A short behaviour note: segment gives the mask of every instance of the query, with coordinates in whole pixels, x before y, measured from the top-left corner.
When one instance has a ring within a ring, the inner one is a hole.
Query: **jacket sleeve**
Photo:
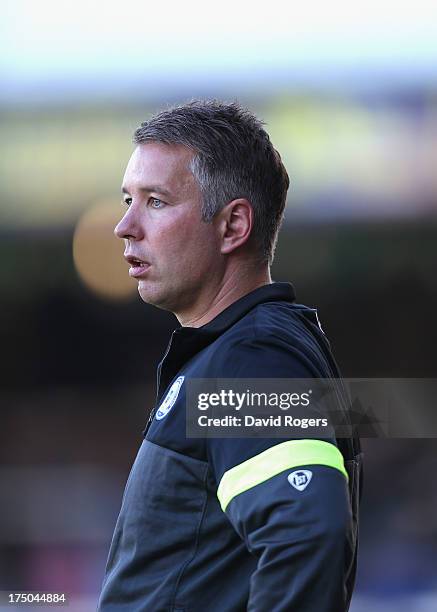
[[[300,612],[341,612],[347,609],[345,583],[351,547],[348,541],[351,531],[351,517],[346,475],[341,455],[336,446],[329,442],[317,440],[286,440],[272,446],[224,472],[218,488],[218,497],[223,510],[251,553],[259,560],[251,579],[248,611],[255,612],[296,610]],[[282,469],[288,463],[290,467]]]
[[[217,493],[222,509],[249,550],[257,559],[257,567],[251,578],[247,611],[252,612],[284,612],[294,610],[301,612],[342,612],[348,609],[346,582],[353,555],[352,522],[347,473],[344,466],[344,461],[334,438],[293,440],[248,438],[240,439],[210,438],[207,442],[209,460],[218,486]],[[268,363],[275,365],[271,372],[264,370],[263,376],[290,377],[311,377],[299,361],[288,355],[285,364],[283,356],[270,349]],[[234,377],[252,377],[250,351],[246,345],[243,365],[234,370]]]

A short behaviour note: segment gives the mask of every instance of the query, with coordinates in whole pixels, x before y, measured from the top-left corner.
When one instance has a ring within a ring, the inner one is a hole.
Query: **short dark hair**
[[[272,263],[279,228],[282,221],[289,181],[289,177],[279,154],[274,148],[267,133],[263,128],[264,123],[248,110],[243,108],[237,103],[225,103],[214,100],[195,100],[160,112],[141,124],[134,134],[133,140],[136,145],[151,142],[185,145],[195,151],[190,168],[199,185],[202,196],[202,217],[205,222],[210,222],[216,214],[226,203],[238,198],[245,198],[251,203],[254,213],[254,224],[252,236],[259,251],[262,262]]]

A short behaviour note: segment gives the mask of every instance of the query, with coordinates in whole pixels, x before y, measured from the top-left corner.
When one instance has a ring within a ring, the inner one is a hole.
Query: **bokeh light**
[[[123,257],[124,246],[121,240],[115,237],[113,231],[122,214],[120,203],[113,200],[104,200],[95,203],[87,209],[77,222],[73,239],[73,257],[76,270],[80,278],[89,290],[101,297],[118,300],[131,297],[136,292],[137,284],[128,274],[128,267]]]

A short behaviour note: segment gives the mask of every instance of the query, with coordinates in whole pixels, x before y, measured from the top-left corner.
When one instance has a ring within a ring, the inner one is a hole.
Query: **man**
[[[125,255],[143,301],[173,312],[180,323],[158,368],[156,405],[151,413],[142,444],[128,480],[111,547],[99,605],[99,611],[195,612],[280,611],[341,612],[348,609],[355,576],[360,465],[358,441],[344,439],[186,438],[185,415],[186,383],[189,378],[335,378],[340,376],[314,310],[295,303],[292,285],[272,282],[269,269],[284,209],[289,182],[286,170],[258,119],[236,104],[192,102],[160,113],[138,128],[134,137],[136,147],[126,169],[122,188],[126,210],[114,233],[125,241]],[[294,488],[287,477],[299,467],[311,471],[309,486]]]

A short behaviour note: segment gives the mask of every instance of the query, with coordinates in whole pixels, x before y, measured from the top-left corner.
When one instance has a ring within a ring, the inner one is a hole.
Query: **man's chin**
[[[146,303],[165,310],[171,310],[171,308],[168,304],[168,296],[166,297],[166,292],[161,289],[152,283],[146,281],[140,280],[138,283],[138,292],[142,300]]]

